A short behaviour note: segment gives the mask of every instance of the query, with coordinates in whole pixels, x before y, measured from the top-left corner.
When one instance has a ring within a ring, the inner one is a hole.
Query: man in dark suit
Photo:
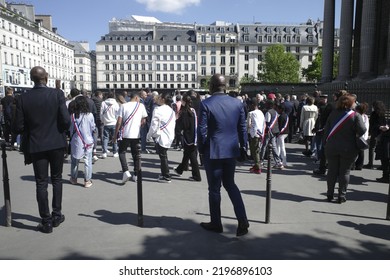
[[[203,101],[200,105],[200,114],[198,126],[198,147],[200,154],[203,154],[204,165],[207,177],[209,194],[209,202],[211,222],[199,224],[206,230],[221,233],[223,229],[221,221],[221,208],[220,210],[221,196],[220,190],[222,184],[228,193],[229,197],[233,204],[236,217],[238,221],[237,236],[245,235],[248,231],[249,225],[244,204],[239,189],[235,183],[234,178],[236,163],[236,158],[246,154],[247,133],[245,115],[243,104],[237,99],[229,96],[225,93],[226,83],[224,76],[216,74],[211,77],[209,89],[212,96]]]
[[[36,194],[41,222],[38,226],[38,230],[44,233],[51,233],[53,227],[57,227],[66,219],[62,213],[62,178],[64,154],[64,149],[67,145],[65,135],[65,131],[70,127],[70,117],[65,102],[64,94],[61,90],[47,87],[48,75],[44,68],[38,66],[31,69],[30,74],[31,79],[34,83],[34,88],[26,93],[23,93],[17,103],[15,122],[14,129],[17,133],[21,133],[28,136],[23,140],[27,142],[31,155],[36,183]],[[48,184],[49,180],[48,176],[49,166],[51,180],[53,187],[52,213],[50,213],[48,198]]]

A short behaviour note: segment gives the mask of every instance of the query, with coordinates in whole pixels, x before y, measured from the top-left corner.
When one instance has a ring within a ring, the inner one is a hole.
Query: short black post
[[[390,220],[390,173],[389,175],[389,190],[387,204],[387,210],[386,219],[389,220]]]
[[[6,223],[4,224],[8,227],[12,227],[11,209],[10,190],[9,183],[9,179],[7,163],[6,157],[7,159],[6,150],[6,145],[4,141],[1,145],[2,152],[3,166],[3,186],[4,190],[5,208],[5,219]]]
[[[143,227],[144,222],[143,221],[143,201],[142,186],[142,182],[141,155],[141,144],[137,144],[137,154],[136,156],[138,160],[137,161],[137,167],[136,165],[137,173],[137,195],[138,215],[138,225],[139,227]]]
[[[268,142],[267,150],[268,150],[267,170],[266,187],[266,223],[268,224],[270,223],[271,201],[271,190],[272,192],[271,185],[271,179],[272,175],[271,166],[271,158],[272,148],[272,144],[271,137]]]

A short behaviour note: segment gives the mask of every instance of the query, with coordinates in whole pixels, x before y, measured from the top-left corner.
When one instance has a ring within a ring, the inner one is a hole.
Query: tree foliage
[[[302,69],[302,75],[305,76],[308,81],[320,81],[322,78],[322,50],[321,50],[317,52],[317,53],[314,60],[313,60],[311,65],[310,65],[306,68]],[[338,72],[338,65],[339,57],[338,53],[334,53],[333,72],[333,79],[337,78]]]
[[[299,75],[300,65],[294,55],[285,51],[285,46],[278,44],[268,47],[266,50],[263,63],[261,65],[261,71],[260,75],[259,75],[263,82],[276,83],[286,83],[288,82],[295,83],[299,82]]]

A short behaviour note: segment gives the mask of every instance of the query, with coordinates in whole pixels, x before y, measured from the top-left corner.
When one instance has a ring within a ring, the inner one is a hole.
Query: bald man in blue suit
[[[244,205],[241,194],[236,184],[234,179],[236,164],[236,159],[246,153],[247,133],[244,106],[238,99],[229,96],[225,93],[226,85],[225,77],[219,74],[216,74],[211,77],[209,89],[212,96],[203,101],[200,106],[200,113],[198,125],[198,146],[199,152],[203,155],[204,163],[208,184],[210,213],[211,221],[207,223],[201,223],[200,226],[206,230],[219,233],[223,232],[220,204],[221,202],[221,184],[225,188],[233,205],[238,224],[236,235],[241,236],[247,234],[249,226]]]

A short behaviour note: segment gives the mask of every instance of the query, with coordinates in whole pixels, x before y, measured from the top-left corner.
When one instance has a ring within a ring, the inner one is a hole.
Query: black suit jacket
[[[63,92],[58,89],[50,88],[44,85],[36,85],[33,89],[25,93],[23,93],[17,103],[15,120],[14,125],[14,131],[19,134],[23,134],[28,133],[29,147],[29,152],[34,153],[47,151],[66,147],[67,146],[65,134],[64,132],[69,129],[70,123],[70,117],[65,102],[65,98]]]

